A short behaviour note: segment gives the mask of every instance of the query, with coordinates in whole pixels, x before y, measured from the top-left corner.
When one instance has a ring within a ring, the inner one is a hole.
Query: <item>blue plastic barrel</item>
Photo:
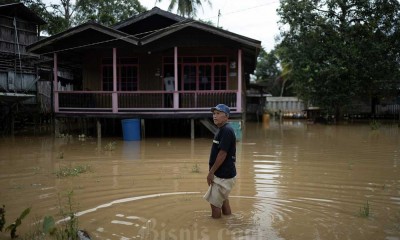
[[[124,119],[123,121],[122,119],[123,138],[124,141],[136,141],[141,139],[140,134],[140,119]]]

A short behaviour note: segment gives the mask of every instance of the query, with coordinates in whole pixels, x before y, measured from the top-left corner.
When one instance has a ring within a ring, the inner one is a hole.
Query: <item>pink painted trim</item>
[[[113,113],[117,113],[118,111],[118,94],[117,92],[113,92],[112,95],[112,111]]]
[[[238,83],[237,100],[236,102],[237,106],[237,110],[238,112],[242,112],[242,51],[240,48],[238,51]]]
[[[212,94],[219,93],[237,93],[237,91],[235,90],[197,90],[199,91],[193,90],[187,90],[185,91],[175,91],[173,92],[182,93],[196,93],[201,94],[214,93]],[[114,93],[122,94],[132,93],[137,94],[141,94],[160,93],[171,93],[171,91],[159,90],[154,90],[148,91],[150,90],[147,90],[143,91],[117,91]],[[111,91],[56,91],[54,92],[60,93],[71,94],[90,93],[97,93],[110,94],[114,92]]]
[[[62,99],[66,102],[62,102],[64,107],[60,107],[58,112],[68,113],[75,112],[86,113],[90,114],[97,113],[111,114],[128,113],[125,111],[133,111],[141,114],[145,112],[159,113],[164,112],[168,113],[193,111],[194,113],[198,113],[202,111],[209,111],[210,106],[202,104],[198,105],[197,101],[198,97],[205,99],[204,96],[217,99],[220,98],[237,96],[237,90],[226,90],[186,91],[173,91],[179,97],[191,96],[195,102],[186,107],[182,106],[177,108],[161,107],[164,105],[155,105],[155,107],[150,107],[140,104],[134,107],[130,106],[121,107],[117,104],[105,107],[101,104],[97,106],[89,107],[83,105],[74,107],[74,105],[69,105],[71,99],[79,99],[79,94],[86,94],[85,98],[90,100],[93,95],[93,99],[97,99],[96,95],[99,95],[100,99],[107,99],[113,103],[120,101],[119,96],[123,99],[130,96],[145,100],[146,100],[146,94],[151,99],[155,96],[166,96],[164,95],[172,93],[168,91],[154,90],[156,91],[132,91],[128,92],[124,91],[118,91],[114,92],[110,91],[55,91],[54,93],[57,98],[61,93]],[[232,112],[237,112],[237,107],[236,100],[232,99],[233,101],[230,106]],[[77,98],[74,98],[76,94]]]
[[[113,48],[113,90],[114,92],[117,91],[117,52],[116,48]]]
[[[54,80],[53,84],[54,84],[53,88],[54,94],[54,110],[55,112],[59,112],[59,100],[57,90],[58,92],[58,64],[57,53],[54,53],[54,64],[53,69]]]
[[[173,101],[174,105],[173,107],[174,109],[178,109],[179,107],[179,93],[177,92],[178,90],[178,55],[178,47],[175,46],[174,49],[174,74],[175,80],[174,78],[175,84],[175,91],[173,95]]]
[[[113,86],[112,103],[112,109],[113,113],[119,112],[118,111],[118,103],[117,86],[117,49],[115,48],[113,48]]]

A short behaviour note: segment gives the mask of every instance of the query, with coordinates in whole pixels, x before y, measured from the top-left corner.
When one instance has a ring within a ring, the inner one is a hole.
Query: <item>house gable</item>
[[[237,48],[243,50],[243,58],[245,62],[245,72],[250,73],[254,71],[256,63],[256,59],[261,48],[261,41],[253,39],[237,34],[228,31],[196,20],[185,18],[155,7],[151,10],[135,16],[115,25],[114,28],[137,37],[140,42],[140,46],[152,51],[162,50],[176,46],[185,47],[197,47],[205,46]]]
[[[137,37],[141,38],[156,31],[167,28],[172,25],[185,20],[185,18],[179,16],[166,11],[164,11],[156,7],[150,10],[132,17],[126,20],[120,22],[113,26],[114,29],[118,30]]]
[[[0,5],[0,15],[11,17],[16,17],[23,20],[30,22],[32,22],[38,25],[43,25],[47,23],[40,17],[38,15],[28,8],[22,3],[11,3],[13,4],[8,4]]]
[[[184,31],[188,29],[192,29],[192,31],[197,31],[198,33],[197,35],[211,35],[215,38],[222,38],[236,42],[240,44],[246,45],[250,47],[260,48],[261,42],[256,40],[252,39],[236,34],[227,31],[222,29],[211,26],[207,24],[201,23],[201,22],[189,19],[170,26],[170,27],[161,30],[148,35],[148,36],[141,38],[141,44],[145,45],[152,42],[162,38],[176,33],[180,31]],[[186,39],[193,41],[196,36],[192,35],[189,39],[189,35]],[[198,36],[196,37],[202,37]]]
[[[109,47],[116,44],[117,41],[120,44],[138,45],[138,39],[127,34],[111,28],[109,28],[93,22],[88,22],[63,32],[41,40],[27,47],[29,51],[39,54],[47,54],[68,49],[72,50],[90,48],[100,48]]]
[[[197,29],[200,32],[207,32],[219,37],[225,38],[247,45],[258,48],[262,45],[260,41],[245,37],[241,35],[230,32],[196,20],[185,18],[180,16],[160,9],[155,7],[149,11],[139,14],[117,24],[113,26],[113,28],[134,36],[140,39],[141,45],[145,45],[151,42],[189,27]]]

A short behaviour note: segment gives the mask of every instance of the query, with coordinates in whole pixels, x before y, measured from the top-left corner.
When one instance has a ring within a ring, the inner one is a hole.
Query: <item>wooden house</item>
[[[13,109],[16,104],[29,100],[32,104],[36,104],[36,83],[38,79],[36,69],[34,64],[35,60],[40,58],[36,55],[31,53],[27,53],[26,48],[29,45],[39,40],[40,26],[45,24],[45,21],[21,3],[8,4],[0,5],[0,130],[4,130],[11,128],[11,132],[13,129],[13,120],[15,117],[15,109]]]
[[[191,19],[187,19],[155,7],[150,10],[121,22],[111,27],[107,27],[93,22],[88,22],[35,43],[27,47],[30,52],[52,58],[54,74],[54,111],[56,117],[116,118],[120,119],[135,118],[146,120],[155,118],[200,120],[210,117],[210,108],[220,103],[224,103],[231,107],[231,117],[241,119],[245,111],[245,89],[251,73],[255,70],[256,62],[261,45],[260,41],[243,36]]]

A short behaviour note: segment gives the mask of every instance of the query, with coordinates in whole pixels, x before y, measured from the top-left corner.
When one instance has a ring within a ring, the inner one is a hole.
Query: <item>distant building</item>
[[[267,97],[266,98],[266,103],[265,107],[266,111],[275,115],[280,115],[285,118],[304,118],[305,112],[305,105],[302,100],[301,100],[296,97],[277,97],[269,96]]]
[[[10,4],[0,5],[0,130],[7,131],[13,128],[13,120],[15,116],[15,110],[12,106],[23,101],[27,104],[31,103],[36,105],[36,95],[37,91],[36,84],[38,77],[37,70],[34,63],[39,57],[37,54],[27,53],[26,48],[29,45],[34,43],[39,40],[40,26],[46,24],[45,21],[21,3]]]

